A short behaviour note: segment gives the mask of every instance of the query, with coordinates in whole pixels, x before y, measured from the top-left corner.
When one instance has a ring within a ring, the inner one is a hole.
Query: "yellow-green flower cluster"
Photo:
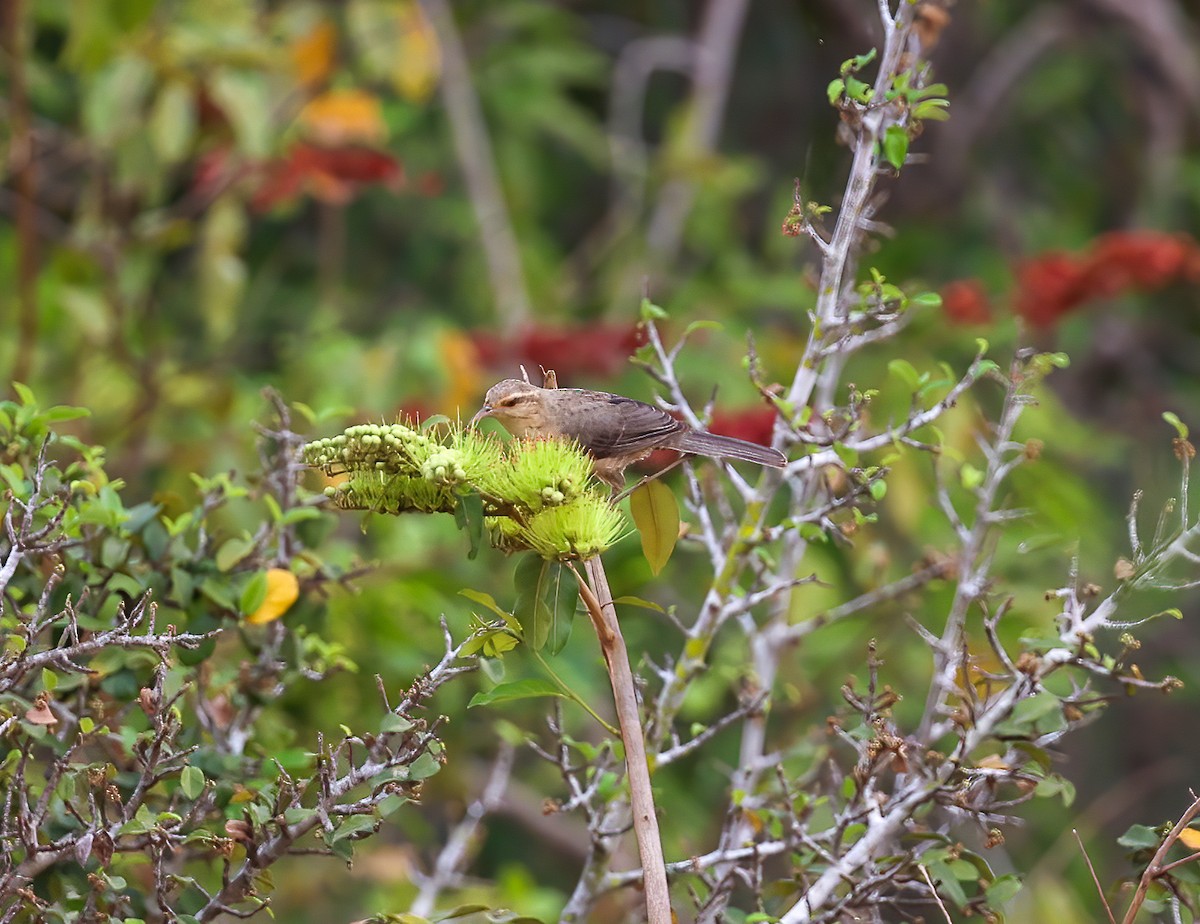
[[[532,511],[568,503],[589,488],[592,461],[575,442],[552,439],[522,439],[509,442],[505,464],[489,469],[476,483],[480,490],[495,497],[516,499],[518,504]]]
[[[345,482],[325,488],[325,493],[338,508],[352,510],[368,510],[381,513],[397,514],[409,512],[435,513],[440,512],[453,513],[458,502],[454,491],[425,479],[370,471],[353,473]]]
[[[545,507],[523,521],[504,517],[489,518],[493,542],[498,547],[507,551],[529,548],[543,558],[553,560],[587,559],[605,551],[621,537],[624,527],[624,519],[619,509],[615,507],[601,493],[590,491],[578,495],[566,504]]]
[[[422,432],[399,423],[390,425],[360,424],[337,436],[311,442],[304,449],[305,461],[331,475],[348,474],[346,481],[325,489],[335,505],[343,509],[362,509],[395,514],[406,512],[455,512],[461,495],[474,490],[483,497],[493,544],[506,551],[530,549],[546,559],[588,558],[604,551],[621,536],[623,517],[591,480],[591,460],[575,443],[544,439],[510,441],[506,446],[476,431],[451,428],[438,439],[437,431]]]
[[[430,472],[439,470],[444,481],[453,482],[462,471],[461,461],[455,452],[429,436],[401,423],[356,425],[337,436],[312,442],[305,446],[304,454],[306,463],[325,469],[330,474],[342,471],[361,471],[367,469],[389,473],[424,477],[426,467],[431,465]]]

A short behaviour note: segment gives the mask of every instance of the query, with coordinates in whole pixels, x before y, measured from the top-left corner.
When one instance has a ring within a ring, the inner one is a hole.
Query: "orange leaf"
[[[325,92],[312,99],[302,110],[299,118],[307,136],[325,146],[334,147],[356,143],[380,143],[386,138],[386,127],[383,121],[380,102],[377,97],[365,91],[351,88]]]
[[[333,69],[336,33],[332,24],[327,20],[321,20],[311,31],[292,42],[290,50],[292,61],[298,80],[303,86],[312,87],[323,83]]]
[[[256,625],[269,623],[281,617],[298,599],[299,585],[296,576],[286,569],[273,568],[266,571],[267,591],[262,604],[245,619],[247,623]]]
[[[1182,843],[1189,849],[1195,851],[1200,850],[1200,830],[1188,827],[1182,830],[1179,835],[1178,840]]]

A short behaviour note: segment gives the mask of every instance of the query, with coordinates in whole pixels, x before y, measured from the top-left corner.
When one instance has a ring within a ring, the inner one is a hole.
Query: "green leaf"
[[[552,654],[556,654],[564,648],[571,632],[578,596],[577,583],[569,570],[559,563],[545,560],[531,553],[519,563],[514,578],[517,595],[513,612],[527,631],[526,641],[537,651],[546,648]]]
[[[840,99],[845,89],[845,80],[838,78],[831,81],[827,87],[827,95],[831,105],[836,105]]]
[[[908,300],[909,305],[924,308],[939,308],[942,304],[942,299],[939,293],[931,292],[922,292],[912,296]]]
[[[479,692],[472,697],[468,704],[468,708],[478,706],[491,705],[525,699],[547,697],[561,697],[565,694],[549,681],[534,678],[499,683],[489,691]]]
[[[543,582],[546,578],[551,563],[534,554],[522,556],[514,573],[516,595],[513,614],[520,620],[526,631],[526,641],[536,652],[546,646],[553,618],[549,609],[542,600]]]
[[[190,799],[194,800],[200,796],[205,786],[205,776],[202,770],[193,765],[188,765],[181,771],[180,786],[185,795]]]
[[[256,71],[227,68],[219,70],[210,80],[208,88],[214,100],[231,123],[238,148],[243,153],[256,158],[264,157],[270,153],[271,142],[276,130],[265,75]]]
[[[644,297],[641,302],[640,309],[640,317],[643,322],[655,320],[663,320],[669,317],[668,313],[659,306],[651,302],[649,298]]]
[[[665,613],[666,609],[658,604],[635,596],[625,595],[614,600],[614,605],[625,605],[639,607],[655,611],[661,613]]]
[[[84,407],[57,405],[49,408],[41,414],[43,419],[49,422],[62,422],[91,416],[91,411]]]
[[[1040,692],[1030,697],[1020,700],[1014,707],[1008,721],[1022,728],[1030,727],[1044,717],[1061,712],[1061,704],[1058,698],[1049,692]]]
[[[199,587],[199,592],[221,608],[232,611],[236,609],[231,587],[228,579],[211,576],[205,578]],[[263,592],[265,596],[265,575],[262,575],[263,581]]]
[[[919,120],[947,121],[950,117],[947,111],[949,100],[939,98],[926,100],[919,103],[911,110],[912,119]]]
[[[969,463],[964,463],[960,470],[960,480],[964,488],[971,490],[978,488],[983,482],[985,476],[984,472],[973,465]]]
[[[251,539],[244,537],[234,537],[224,542],[216,552],[215,561],[219,571],[227,572],[244,559],[254,550],[255,544]]]
[[[1184,440],[1188,439],[1189,433],[1189,429],[1185,423],[1173,412],[1167,411],[1162,414],[1162,419],[1175,428],[1179,438]]]
[[[951,900],[958,908],[964,907],[968,901],[967,895],[953,872],[946,863],[941,862],[929,863],[927,869],[931,878],[938,886],[938,895]]]
[[[672,491],[660,480],[653,480],[637,488],[629,498],[631,515],[640,534],[643,553],[654,575],[658,575],[671,557],[678,538],[680,521],[677,501]]]
[[[843,443],[839,442],[835,442],[832,448],[834,452],[846,468],[851,469],[857,467],[859,460],[859,455],[858,451]]]
[[[1014,874],[1006,874],[996,878],[985,890],[985,894],[988,904],[994,908],[1004,904],[1012,899],[1020,890],[1022,886],[1021,880]]]
[[[909,145],[909,137],[906,129],[898,125],[889,125],[886,131],[882,143],[882,147],[885,158],[896,170],[901,170],[904,165]]]
[[[853,77],[847,77],[845,83],[846,95],[860,103],[868,103],[872,92],[872,87],[868,84]]]
[[[889,373],[897,377],[910,389],[914,391],[919,387],[920,377],[914,366],[909,361],[902,359],[894,359],[888,362],[887,366]]]
[[[419,756],[408,768],[408,778],[417,781],[431,777],[441,770],[442,764],[430,753],[426,751]]]
[[[489,594],[471,589],[464,589],[459,591],[459,594],[485,607],[507,622],[509,621],[511,614],[501,609],[493,597]]]
[[[197,113],[194,90],[190,84],[180,79],[175,79],[166,83],[158,93],[148,123],[148,134],[158,156],[167,163],[173,163],[183,158],[190,148],[197,126]]]
[[[686,339],[696,332],[702,330],[712,330],[719,331],[723,330],[723,325],[717,321],[709,320],[701,320],[690,323],[684,331],[683,338]]]
[[[1050,798],[1056,796],[1060,796],[1065,807],[1070,807],[1073,803],[1076,791],[1073,783],[1057,775],[1052,775],[1040,781],[1036,786],[1035,795],[1042,798]]]
[[[475,490],[458,497],[458,502],[455,509],[456,521],[467,533],[470,544],[468,559],[474,560],[481,546],[484,524],[483,503],[482,498]]]
[[[1119,845],[1130,850],[1149,849],[1156,849],[1162,844],[1162,837],[1152,828],[1145,825],[1135,824],[1116,840]]]
[[[256,612],[266,599],[269,588],[268,576],[266,572],[256,572],[245,586],[239,597],[239,612],[245,616]]]
[[[377,818],[372,814],[352,815],[343,823],[336,828],[330,838],[329,843],[334,843],[339,840],[374,829],[377,823]]]
[[[843,74],[860,70],[873,61],[878,53],[878,49],[872,47],[869,51],[856,56],[843,62],[839,71]]]
[[[407,731],[412,728],[414,723],[409,719],[390,711],[380,722],[380,733],[399,733]]]

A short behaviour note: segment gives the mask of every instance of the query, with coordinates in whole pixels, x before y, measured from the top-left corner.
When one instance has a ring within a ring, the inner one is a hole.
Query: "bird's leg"
[[[658,471],[649,475],[644,476],[630,488],[621,491],[615,490],[610,502],[614,505],[625,498],[644,485],[654,480],[658,479],[681,464],[688,458],[687,454],[680,453],[676,460]]]

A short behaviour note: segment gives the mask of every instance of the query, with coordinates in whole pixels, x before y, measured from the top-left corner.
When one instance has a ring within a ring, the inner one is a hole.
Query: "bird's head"
[[[505,379],[490,388],[486,394],[483,405],[470,422],[471,427],[487,416],[495,418],[514,436],[524,436],[539,429],[543,422],[543,389],[523,381],[515,379]]]

